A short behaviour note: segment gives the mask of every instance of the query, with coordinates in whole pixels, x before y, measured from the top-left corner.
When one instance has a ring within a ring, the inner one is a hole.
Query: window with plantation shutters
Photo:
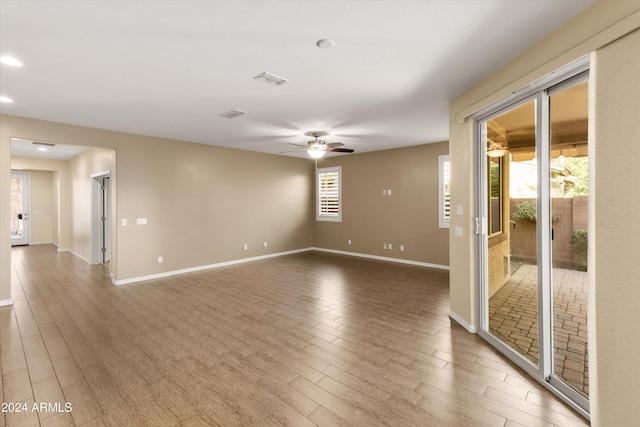
[[[340,222],[342,213],[341,208],[341,167],[331,167],[327,168],[321,168],[317,170],[317,221],[333,221]]]
[[[439,228],[449,228],[450,220],[450,210],[451,206],[450,199],[450,161],[448,155],[440,155],[439,158]]]

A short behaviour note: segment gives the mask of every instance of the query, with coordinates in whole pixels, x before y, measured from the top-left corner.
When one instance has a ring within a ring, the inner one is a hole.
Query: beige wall
[[[473,122],[470,115],[579,57],[595,52],[590,85],[596,88],[595,111],[590,112],[591,139],[589,146],[595,149],[592,168],[594,204],[591,208],[590,228],[592,267],[589,327],[590,386],[592,421],[594,426],[631,425],[640,418],[636,397],[640,395],[639,366],[640,342],[636,325],[639,300],[637,278],[639,273],[638,242],[628,239],[630,230],[640,230],[639,216],[632,214],[640,209],[640,199],[628,196],[630,192],[638,193],[638,161],[640,146],[637,142],[640,92],[638,88],[640,49],[637,30],[640,26],[640,1],[600,1],[450,104],[450,146],[452,166],[452,206],[461,205],[465,215],[452,217],[451,227],[460,226],[464,237],[450,237],[451,272],[450,277],[451,311],[471,327],[476,327],[475,237],[473,233],[475,201],[473,179]],[[617,185],[621,170],[625,176],[624,185]]]
[[[69,169],[71,184],[70,192],[71,200],[71,250],[86,260],[91,260],[92,244],[92,210],[92,187],[93,181],[91,175],[107,171],[111,172],[111,179],[116,180],[115,167],[115,151],[111,149],[94,148],[83,152],[69,161]]]
[[[592,409],[597,425],[636,426],[640,419],[640,331],[637,324],[640,307],[640,240],[638,234],[640,227],[640,143],[640,30],[596,51],[593,69],[595,77],[595,186],[596,201],[595,208],[590,210],[590,234],[595,231],[595,251],[590,254],[595,257],[594,280],[590,284],[592,290],[590,314],[595,315],[596,323],[590,325],[590,338],[596,336],[595,345],[589,347],[589,352],[597,356],[597,370],[589,374],[597,386],[593,392],[595,404]],[[615,177],[623,177],[622,183]]]
[[[447,142],[345,156],[335,156],[320,160],[317,167],[341,166],[342,176],[343,214],[341,223],[316,221],[314,243],[316,247],[399,259],[442,266],[449,266],[448,247],[448,229],[438,227],[438,156],[449,152]],[[392,243],[392,250],[383,250],[383,243]],[[391,196],[383,196],[383,190],[391,190]],[[404,245],[405,250],[400,252],[400,245]],[[349,238],[353,244],[348,245]]]
[[[9,139],[13,137],[116,149],[114,206],[112,245],[112,273],[115,279],[121,281],[128,279],[245,258],[313,247],[312,195],[313,162],[307,159],[299,159],[120,133],[4,115],[0,119],[1,160],[0,165],[0,195],[6,194],[7,201],[11,166]],[[89,242],[85,212],[86,206],[78,206],[72,197],[73,192],[60,191],[60,249],[71,249],[86,257]],[[58,172],[60,189],[75,188],[86,194],[86,177],[110,168],[102,160],[72,161],[68,168],[48,169]],[[0,301],[10,299],[9,234],[8,229],[0,237],[0,256],[4,257],[0,267]],[[0,216],[7,225],[9,213],[3,204]],[[81,223],[64,224],[64,218],[75,216]],[[146,226],[136,225],[136,218],[144,218],[149,222]],[[157,256],[164,256],[164,264],[157,263]],[[121,219],[128,219],[128,226],[121,226]],[[243,250],[243,244],[248,244],[248,251]]]

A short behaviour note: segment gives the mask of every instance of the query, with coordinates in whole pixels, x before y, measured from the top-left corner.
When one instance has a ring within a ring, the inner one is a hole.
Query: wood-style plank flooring
[[[52,245],[13,248],[12,279],[14,305],[0,308],[2,402],[27,403],[28,412],[1,414],[6,426],[217,426],[351,426],[583,426],[589,424],[475,335],[467,332],[449,319],[448,272],[317,252],[309,252],[117,287],[110,283],[106,266],[90,266],[67,253],[58,253]],[[50,403],[48,410],[32,411],[33,404]],[[71,412],[64,412],[66,403],[71,403]]]

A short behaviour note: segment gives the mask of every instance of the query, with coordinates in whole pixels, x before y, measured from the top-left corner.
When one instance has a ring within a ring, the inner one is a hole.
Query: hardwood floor
[[[392,426],[581,426],[589,424],[475,335],[467,332],[448,318],[448,272],[316,252],[304,253],[117,287],[110,284],[105,266],[90,266],[67,253],[58,254],[53,246],[14,247],[12,273],[14,305],[0,308],[2,402],[27,403],[27,412],[1,414],[6,425],[43,426],[81,425],[94,426],[277,426],[387,425]],[[34,403],[50,403],[48,410],[32,411]],[[64,412],[66,403],[71,403],[71,412]]]

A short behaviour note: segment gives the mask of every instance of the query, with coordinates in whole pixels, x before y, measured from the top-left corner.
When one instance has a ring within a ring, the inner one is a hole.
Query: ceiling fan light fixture
[[[318,159],[322,157],[323,157],[326,152],[325,150],[318,148],[311,148],[307,150],[307,152],[311,158]]]

